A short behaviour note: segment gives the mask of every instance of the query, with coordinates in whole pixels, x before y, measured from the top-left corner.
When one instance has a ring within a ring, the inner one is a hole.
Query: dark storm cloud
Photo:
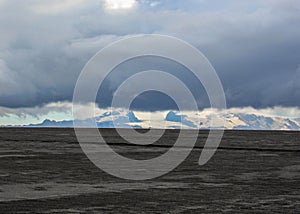
[[[173,75],[182,81],[185,85],[192,93],[197,100],[199,108],[209,107],[209,101],[204,88],[195,75],[184,66],[171,60],[165,58],[150,56],[144,56],[132,59],[122,63],[114,69],[112,71],[106,78],[98,93],[97,101],[102,105],[99,106],[106,108],[111,106],[112,98],[117,89],[122,83],[126,84],[126,80],[132,76],[142,71],[154,70],[158,71],[162,71]],[[155,91],[149,91],[148,93],[144,93],[138,96],[134,101],[131,107],[137,110],[145,110],[145,109],[153,111],[170,109],[177,109],[177,106],[171,98],[161,92]],[[133,83],[136,85],[131,85],[128,89],[128,91],[122,91],[122,95],[123,99],[126,99],[136,92],[130,91],[139,88],[147,82],[157,82],[159,81],[156,76],[151,76],[146,79],[142,78],[138,79]],[[182,97],[182,102],[185,99],[183,91],[179,86],[166,81],[166,83],[171,91]],[[190,101],[186,100],[186,106],[190,106]],[[124,107],[122,106],[114,106],[117,107]]]
[[[252,1],[247,3],[239,1],[230,1],[226,4],[216,1],[192,1],[191,6],[184,6],[178,1],[167,2],[139,1],[139,6],[126,12],[105,11],[102,1],[94,1],[86,2],[79,0],[71,1],[67,0],[61,1],[8,1],[0,1],[0,106],[13,107],[35,106],[58,101],[71,100],[75,83],[81,70],[90,57],[107,44],[129,35],[145,33],[159,33],[176,36],[183,39],[199,48],[213,64],[223,84],[229,106],[251,106],[256,107],[279,106],[300,106],[300,76],[299,72],[300,58],[300,3],[296,0],[282,0]],[[102,105],[107,105],[115,87],[125,76],[116,74],[115,80],[109,80],[108,91]],[[158,106],[168,107],[168,103],[163,96],[158,96],[151,105],[151,109]],[[180,78],[186,78],[187,83],[196,92],[198,86],[194,84],[192,78],[183,76]],[[201,106],[207,106],[202,92],[196,95]],[[160,68],[181,70],[173,66]],[[146,98],[141,96],[141,100]]]

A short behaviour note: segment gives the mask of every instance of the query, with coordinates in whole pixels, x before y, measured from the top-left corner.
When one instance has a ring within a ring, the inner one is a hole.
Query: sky
[[[138,0],[32,0],[21,1],[13,0],[0,0],[0,124],[23,124],[40,121],[45,118],[60,119],[70,119],[70,106],[76,81],[81,71],[90,58],[102,48],[111,43],[126,37],[143,34],[160,34],[178,37],[199,49],[209,60],[214,67],[223,85],[228,108],[281,109],[285,112],[276,112],[276,114],[287,114],[289,108],[294,109],[300,107],[300,0],[254,0],[250,1],[232,0],[180,0],[166,0],[162,1]],[[162,69],[180,73],[198,101],[199,109],[209,107],[205,91],[195,83],[193,77],[188,75],[183,68],[166,61],[153,63],[154,59],[148,58],[135,62],[130,62],[118,69],[124,70],[124,75],[117,75],[121,72],[112,73],[106,82],[107,88],[102,90],[97,99],[98,106],[106,108],[110,105],[112,94],[124,77],[132,72],[155,65]],[[156,111],[174,108],[174,103],[164,95],[152,93],[139,95],[134,104],[134,108],[145,111]],[[145,103],[145,99],[152,102]],[[62,103],[68,105],[62,107]]]

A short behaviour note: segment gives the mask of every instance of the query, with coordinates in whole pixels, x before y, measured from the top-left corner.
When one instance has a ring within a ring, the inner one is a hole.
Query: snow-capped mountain
[[[300,118],[290,118],[267,115],[260,115],[253,113],[234,113],[226,111],[214,111],[192,112],[181,112],[171,111],[147,113],[148,112],[137,112],[120,110],[118,111],[106,112],[96,117],[95,118],[96,123],[99,128],[127,128],[131,127],[136,128],[151,128],[149,127],[160,129],[175,129],[179,128],[186,129],[206,129],[210,128],[215,129],[221,128],[228,129],[253,130],[300,130]],[[29,127],[73,127],[73,121],[54,121],[46,120],[42,123],[38,124],[30,124]],[[83,127],[89,127],[91,119],[87,119],[83,120],[76,120],[76,125]]]

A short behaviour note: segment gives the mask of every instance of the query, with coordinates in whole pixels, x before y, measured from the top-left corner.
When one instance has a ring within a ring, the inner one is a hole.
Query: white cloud
[[[40,14],[55,15],[53,14],[62,13],[71,10],[77,9],[81,6],[85,4],[89,4],[88,1],[82,0],[59,0],[43,1],[38,0],[34,1],[32,6],[31,7],[34,12]]]
[[[25,118],[29,116],[37,118],[48,114],[51,112],[60,112],[68,114],[71,114],[72,104],[67,102],[58,102],[56,103],[50,103],[42,106],[38,106],[30,108],[12,108],[0,107],[0,117],[5,117],[16,116],[21,118]]]

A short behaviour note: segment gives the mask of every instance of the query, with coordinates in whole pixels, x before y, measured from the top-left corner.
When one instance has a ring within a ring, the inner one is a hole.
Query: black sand
[[[92,164],[82,152],[72,129],[24,129],[2,128],[0,132],[0,213],[84,213],[88,212],[119,213],[263,213],[300,213],[300,132],[240,131],[227,131],[217,152],[211,160],[204,166],[198,166],[197,163],[207,132],[202,130],[199,134],[199,142],[189,158],[173,171],[162,177],[147,181],[137,182],[119,179],[111,176],[102,171]],[[126,156],[137,159],[142,159],[154,157],[166,151],[176,138],[178,132],[169,130],[155,146],[136,146],[126,145],[122,139],[117,136],[114,130],[101,130],[115,150]]]

